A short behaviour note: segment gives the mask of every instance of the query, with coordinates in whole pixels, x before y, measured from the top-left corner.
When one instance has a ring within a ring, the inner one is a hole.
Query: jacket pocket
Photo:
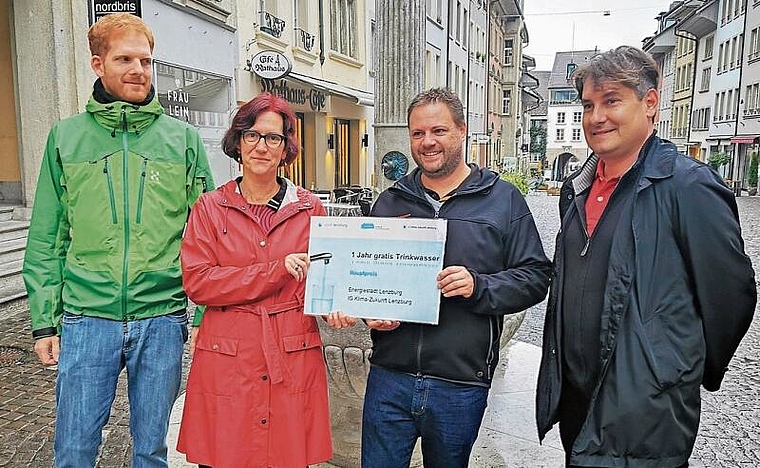
[[[238,356],[239,340],[217,336],[206,333],[201,330],[196,343],[196,348],[188,384],[203,393],[221,396],[232,396],[239,392],[242,387],[243,380],[238,369]]]
[[[107,185],[109,196],[110,208],[112,224],[117,224],[116,204],[113,180],[109,166],[109,158],[105,156],[104,161],[104,166],[103,171],[106,177]]]
[[[238,340],[205,334],[201,334],[198,338],[196,345],[196,348],[211,352],[232,356],[236,356],[238,349]]]
[[[644,324],[644,329],[647,337],[648,349],[644,351],[649,355],[655,379],[659,385],[659,389],[662,393],[680,382],[683,375],[687,370],[686,364],[680,357],[677,351],[668,336],[668,331],[669,325],[663,316],[664,312],[660,312],[652,317],[649,321]]]
[[[282,337],[282,341],[285,351],[285,362],[293,379],[287,383],[291,393],[301,393],[322,385],[326,385],[326,376],[322,348],[322,342],[318,331]]]
[[[145,181],[146,177],[147,165],[148,160],[144,157],[142,158],[140,173],[139,191],[138,192],[136,212],[136,223],[141,225],[142,219],[142,211],[144,195],[145,187]]]
[[[286,352],[291,352],[308,349],[316,347],[321,347],[322,343],[319,333],[313,332],[299,335],[283,337],[283,343]]]

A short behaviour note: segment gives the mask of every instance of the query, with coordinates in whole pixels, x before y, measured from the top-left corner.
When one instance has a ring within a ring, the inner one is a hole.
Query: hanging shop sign
[[[252,57],[249,64],[250,70],[262,79],[266,79],[275,80],[283,77],[289,74],[292,68],[290,60],[284,55],[276,51],[266,50],[258,53]]]
[[[90,26],[103,17],[112,13],[129,13],[141,17],[141,0],[89,0],[88,4],[89,10],[89,22]]]

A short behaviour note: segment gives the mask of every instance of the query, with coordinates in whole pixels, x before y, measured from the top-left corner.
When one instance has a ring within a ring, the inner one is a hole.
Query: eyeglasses
[[[253,146],[257,145],[262,138],[266,145],[271,148],[276,148],[280,146],[286,138],[284,135],[279,134],[275,133],[271,133],[263,135],[255,130],[250,130],[242,132],[242,137],[245,142]]]

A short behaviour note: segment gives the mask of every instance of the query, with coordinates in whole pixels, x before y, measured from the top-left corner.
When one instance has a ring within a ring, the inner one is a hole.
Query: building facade
[[[0,45],[5,77],[0,95],[6,104],[3,129],[5,144],[0,155],[0,202],[28,207],[32,205],[47,133],[55,122],[83,111],[96,77],[90,68],[90,54],[86,37],[90,19],[87,2],[61,2],[50,0],[2,0],[0,6]],[[230,109],[234,107],[235,32],[234,2],[227,0],[212,2],[201,0],[186,0],[180,3],[169,0],[141,0],[141,15],[154,31],[156,43],[154,54],[154,84],[160,100],[168,114],[197,125],[208,148],[215,174],[219,179],[229,172],[229,160],[219,152],[218,134],[226,125]],[[218,50],[227,50],[228,54],[220,54]]]
[[[549,94],[549,100],[547,110],[547,134],[546,153],[547,165],[552,169],[551,180],[562,180],[585,161],[590,154],[590,150],[586,142],[582,127],[582,121],[583,109],[571,78],[573,71],[580,65],[586,62],[599,51],[593,50],[557,52],[555,58],[547,89]]]
[[[372,55],[366,37],[372,37],[372,19],[367,16],[373,11],[364,0],[295,0],[291,2],[238,0],[237,7],[239,64],[236,69],[237,92],[236,101],[242,104],[261,92],[272,92],[289,102],[297,117],[297,137],[300,141],[301,154],[285,173],[296,184],[307,188],[327,190],[348,185],[370,186],[373,182],[374,162],[372,121],[373,117],[374,93],[368,86]],[[259,77],[251,66],[253,57],[262,50],[282,53],[292,64],[291,73],[275,80]]]

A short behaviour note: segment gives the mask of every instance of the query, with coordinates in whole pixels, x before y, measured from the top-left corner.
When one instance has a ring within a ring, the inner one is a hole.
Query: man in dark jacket
[[[582,101],[585,138],[595,153],[562,185],[560,201],[561,227],[555,252],[555,266],[544,330],[544,345],[537,392],[537,424],[540,439],[558,422],[568,466],[673,468],[687,466],[698,428],[700,411],[700,384],[712,392],[718,389],[730,360],[752,320],[756,299],[754,272],[743,247],[736,205],[732,193],[711,168],[678,152],[673,144],[655,136],[654,121],[659,105],[657,65],[646,52],[625,46],[597,55],[572,76]]]
[[[421,436],[424,465],[439,467],[466,467],[483,417],[489,388],[498,360],[504,315],[520,312],[541,301],[546,295],[550,270],[533,218],[521,193],[491,171],[464,163],[463,151],[466,129],[462,103],[454,93],[443,89],[432,89],[415,97],[407,111],[412,156],[418,167],[379,196],[372,210],[373,216],[428,218],[446,218],[448,223],[443,270],[437,275],[437,284],[442,293],[438,325],[366,320],[372,330],[373,350],[363,413],[362,464],[364,468],[408,467],[414,443]]]

